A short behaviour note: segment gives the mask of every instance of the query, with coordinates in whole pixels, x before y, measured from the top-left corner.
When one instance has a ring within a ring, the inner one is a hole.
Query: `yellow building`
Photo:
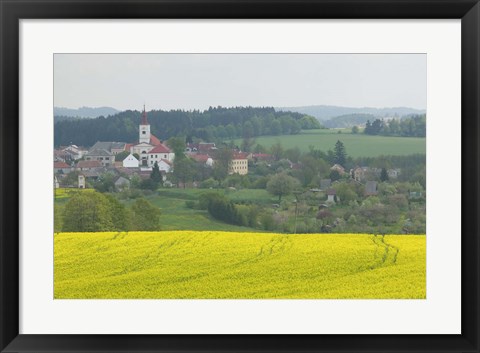
[[[241,153],[235,152],[233,155],[231,162],[229,164],[229,168],[228,173],[231,174],[235,174],[244,175],[248,174],[248,164],[247,153]]]

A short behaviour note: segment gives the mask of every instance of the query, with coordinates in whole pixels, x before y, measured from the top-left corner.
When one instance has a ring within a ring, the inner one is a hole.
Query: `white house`
[[[158,165],[160,171],[163,171],[167,173],[171,171],[172,167],[172,162],[171,162],[167,160],[161,159],[163,160],[157,161]]]
[[[138,168],[139,166],[139,160],[134,156],[130,153],[123,161],[122,163],[123,167],[128,168]]]
[[[155,162],[159,163],[162,159],[169,162],[173,162],[175,154],[166,146],[160,143],[147,153],[148,166],[152,167],[155,163]]]
[[[327,198],[326,202],[329,203],[335,203],[335,201],[336,191],[333,189],[328,189],[326,192]]]

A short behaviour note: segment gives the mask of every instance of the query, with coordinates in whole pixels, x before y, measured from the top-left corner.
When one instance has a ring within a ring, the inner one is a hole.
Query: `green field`
[[[340,135],[336,129],[322,129],[320,130],[305,130],[301,133],[297,135],[265,136],[255,138],[255,142],[267,148],[274,144],[279,142],[286,149],[297,147],[304,152],[309,150],[309,146],[313,146],[317,149],[324,151],[333,150],[335,144],[338,140],[342,141],[345,146],[348,155],[352,157],[373,157],[381,155],[407,155],[419,153],[426,154],[426,138],[400,137],[374,136],[361,134],[351,134],[349,129],[344,129]],[[234,141],[239,146],[242,142],[241,138]]]
[[[242,199],[264,202],[271,199],[276,200],[272,195],[268,194],[266,190],[253,190],[247,189],[228,192],[224,190],[192,189],[160,189],[157,194],[147,197],[147,200],[161,209],[160,221],[162,230],[203,230],[226,231],[248,231],[254,229],[228,224],[218,220],[210,216],[207,210],[189,209],[186,205],[186,201],[191,200],[197,200],[201,194],[210,192],[227,193],[232,200],[239,201]],[[256,194],[254,198],[252,194]]]
[[[192,200],[197,201],[200,195],[205,193],[214,192],[226,195],[230,199],[236,202],[248,201],[260,204],[273,204],[278,203],[278,197],[269,194],[266,190],[254,189],[227,190],[223,189],[214,189],[216,190],[187,188],[187,189],[172,188],[170,189],[160,189],[152,195],[145,198],[154,205],[160,208],[161,214],[160,218],[161,230],[204,230],[227,231],[254,231],[253,228],[244,227],[233,225],[217,220],[210,216],[207,210],[192,209],[186,206],[186,201]],[[93,192],[93,189],[57,189],[55,204],[59,206],[65,205],[68,201],[70,196],[78,192]],[[127,204],[132,204],[134,200],[121,201]],[[292,199],[293,201],[293,196],[286,197],[285,200]]]
[[[426,297],[426,260],[425,235],[391,235],[383,237],[365,234],[292,234],[170,231],[163,232],[99,233],[55,233],[54,238],[54,295],[56,299],[128,298],[232,298],[411,298],[422,299]]]

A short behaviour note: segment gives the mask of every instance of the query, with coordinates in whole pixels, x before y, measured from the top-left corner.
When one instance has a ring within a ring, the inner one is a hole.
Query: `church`
[[[171,165],[175,156],[172,150],[151,133],[150,124],[148,123],[147,114],[144,107],[140,124],[139,127],[139,138],[138,143],[134,144],[130,147],[130,152],[133,154],[137,153],[140,158],[140,166],[151,168],[157,162],[158,164],[165,163]]]

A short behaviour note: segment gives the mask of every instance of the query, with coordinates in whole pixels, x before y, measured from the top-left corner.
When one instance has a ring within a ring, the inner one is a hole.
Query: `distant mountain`
[[[99,107],[95,108],[87,107],[82,107],[77,109],[73,109],[62,107],[54,107],[54,116],[68,117],[77,118],[95,118],[101,116],[105,117],[119,113],[120,111],[114,108],[108,107]]]
[[[278,111],[289,111],[296,112],[313,116],[319,120],[324,121],[336,117],[355,114],[371,114],[377,118],[382,117],[400,117],[415,114],[424,114],[426,110],[422,110],[405,107],[381,108],[372,108],[368,107],[360,108],[345,107],[322,105],[315,105],[313,106],[291,107],[282,107],[274,108]]]

